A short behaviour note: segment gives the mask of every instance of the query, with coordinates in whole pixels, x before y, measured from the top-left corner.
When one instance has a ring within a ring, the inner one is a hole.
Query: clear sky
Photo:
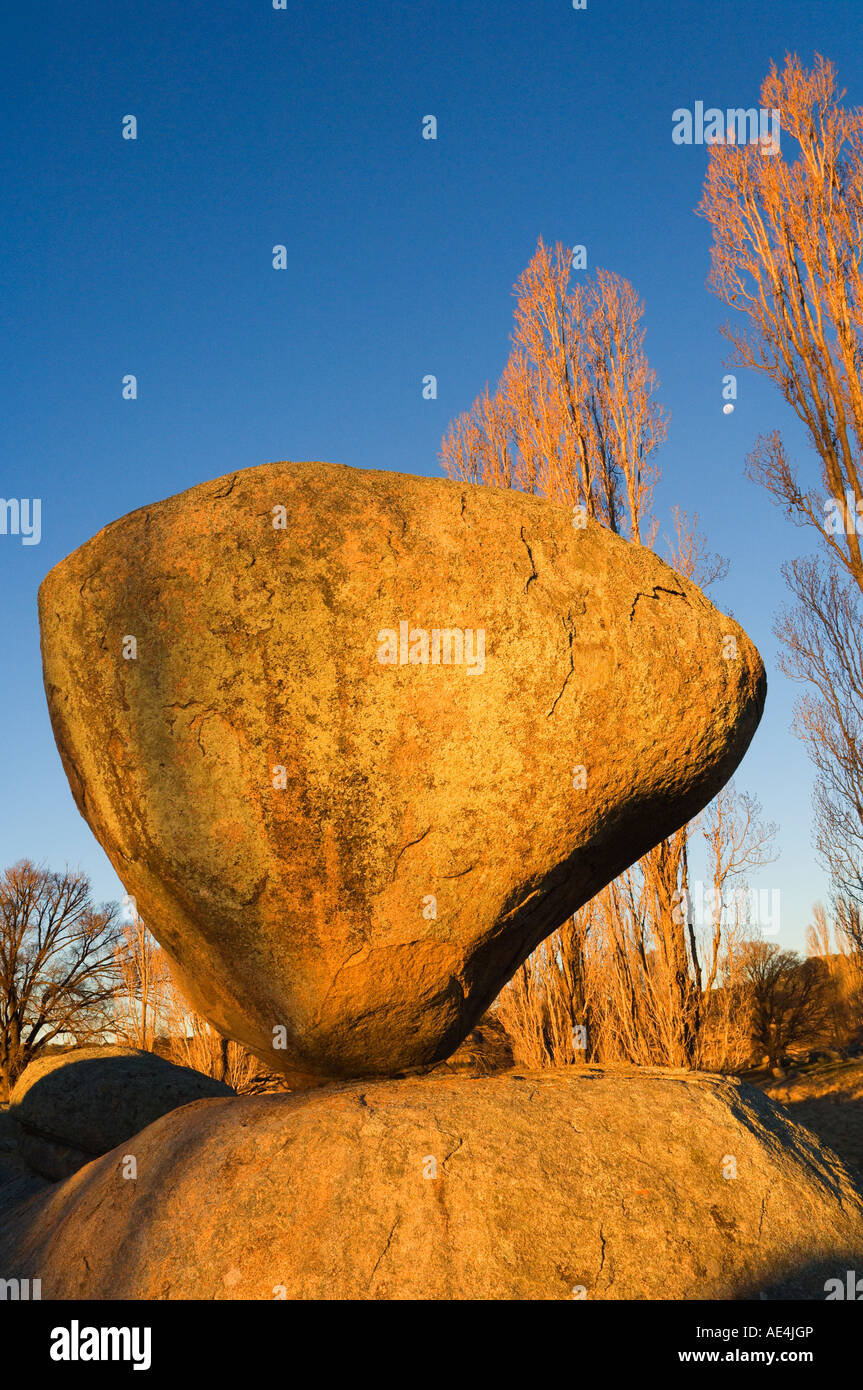
[[[723,309],[706,291],[710,230],[696,215],[707,150],[671,141],[675,108],[757,106],[760,79],[788,50],[833,58],[852,104],[863,103],[860,0],[712,0],[591,0],[582,12],[565,0],[437,0],[436,4],[293,0],[277,11],[270,0],[94,0],[8,5],[2,23],[2,335],[0,495],[42,499],[42,542],[0,535],[2,625],[0,853],[4,864],[21,857],[86,868],[101,899],[122,893],[110,864],[76,809],[54,745],[41,683],[35,591],[47,569],[110,521],[135,508],[231,470],[279,459],[315,459],[439,476],[438,449],[443,429],[502,368],[508,351],[513,283],[542,238],[588,247],[588,269],[609,268],[629,278],[646,301],[647,349],[672,418],[657,503],[665,524],[673,502],[699,513],[712,547],[730,558],[730,577],[712,595],[755,639],[769,668],[766,716],[737,778],[780,824],[781,857],[756,882],[782,894],[781,944],[800,948],[812,901],[827,891],[810,845],[811,768],[789,727],[795,690],[778,673],[772,619],[785,594],[778,566],[810,544],[743,475],[744,457],[759,433],[780,426],[805,468],[807,448],[778,392],[741,372],[735,414],[722,415]],[[421,138],[422,117],[437,116],[438,140]],[[138,400],[122,400],[122,378],[137,376]],[[437,375],[438,400],[422,399],[425,374]],[[138,140],[122,139],[123,116],[137,117]],[[287,269],[272,269],[273,245],[287,246]]]

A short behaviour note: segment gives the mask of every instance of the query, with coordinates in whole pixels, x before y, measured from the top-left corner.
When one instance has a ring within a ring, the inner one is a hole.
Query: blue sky
[[[43,499],[42,543],[0,535],[2,626],[0,853],[4,864],[23,856],[86,868],[100,898],[122,893],[112,868],[75,807],[54,746],[41,684],[35,592],[46,570],[108,522],[132,509],[231,470],[279,459],[317,459],[438,476],[437,450],[447,422],[498,376],[508,352],[513,283],[542,238],[587,246],[588,262],[626,275],[646,301],[647,349],[672,419],[657,502],[665,526],[673,502],[699,513],[711,545],[731,560],[730,576],[712,595],[755,639],[768,665],[770,688],[763,724],[737,778],[780,824],[781,857],[757,882],[782,893],[782,944],[800,947],[811,904],[827,887],[810,845],[811,766],[789,727],[795,690],[779,675],[771,621],[785,594],[778,567],[809,544],[743,475],[744,457],[759,433],[780,426],[804,468],[813,466],[787,407],[768,385],[741,373],[735,414],[721,414],[725,311],[706,291],[710,230],[696,215],[707,152],[671,142],[672,110],[688,105],[753,106],[771,58],[821,51],[836,62],[850,102],[863,103],[859,0],[763,0],[758,4],[589,0],[586,12],[563,0],[362,4],[259,0],[60,4],[50,0],[3,17],[1,327],[7,342],[0,385],[1,495]],[[423,115],[438,117],[438,141],[421,139]],[[121,399],[124,374],[137,375],[138,400]],[[138,140],[121,139],[122,117],[137,116]],[[438,400],[421,398],[425,373],[438,377]],[[272,246],[288,247],[288,269],[272,269]]]

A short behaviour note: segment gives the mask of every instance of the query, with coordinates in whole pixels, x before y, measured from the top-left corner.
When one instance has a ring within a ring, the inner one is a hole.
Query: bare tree
[[[745,922],[745,911],[741,903],[750,875],[775,860],[776,823],[765,821],[759,799],[744,791],[738,791],[733,782],[726,785],[704,812],[701,821],[701,831],[707,850],[711,876],[710,945],[706,954],[708,963],[706,976],[696,967],[696,976],[706,993],[713,989],[720,960],[723,925],[729,928],[738,928]],[[693,960],[698,955],[693,943]]]
[[[585,1061],[588,1055],[590,1020],[584,977],[585,945],[583,937],[588,928],[590,909],[589,904],[545,940],[522,965],[498,997],[493,1009],[512,1043],[514,1056],[521,1065],[533,1068],[569,1065]]]
[[[809,688],[795,706],[795,730],[805,741],[818,774],[814,795],[816,845],[839,897],[863,907],[863,626],[861,610],[848,583],[843,581],[831,566],[812,559],[798,559],[786,567],[786,577],[799,602],[795,609],[782,611],[776,629],[785,646],[781,667],[790,678],[807,683]]]
[[[863,1014],[863,959],[853,939],[844,928],[841,914],[831,919],[823,903],[814,904],[812,920],[807,929],[807,954],[821,962],[825,974],[827,999],[827,1034],[832,1045],[842,1046],[859,1033]]]
[[[858,968],[863,972],[863,910],[858,902],[838,895],[834,900],[835,926],[837,934],[847,943],[849,950],[853,953]]]
[[[171,995],[171,979],[166,956],[136,911],[131,922],[124,923],[119,930],[114,960],[117,977],[117,988],[114,1004],[113,1032],[117,1039],[141,1050],[155,1051],[158,1039],[164,1034]]]
[[[818,539],[819,558],[794,561],[783,569],[797,603],[778,621],[786,674],[811,688],[797,708],[795,725],[817,767],[816,840],[839,895],[863,903],[863,678],[860,596],[863,591],[863,384],[863,108],[846,109],[833,66],[819,55],[811,71],[790,55],[780,73],[774,63],[760,93],[763,105],[781,110],[783,132],[799,152],[794,164],[751,145],[712,145],[700,212],[713,228],[711,287],[721,300],[748,318],[748,328],[730,325],[724,330],[734,349],[732,364],[751,368],[774,382],[804,427],[819,464],[819,488],[799,478],[778,430],[759,439],[748,461],[750,475],[766,489],[794,524],[808,529]]]
[[[0,880],[0,1095],[6,1100],[19,1075],[47,1044],[62,1038],[80,1043],[100,1036],[109,1025],[110,1007],[116,990],[115,955],[118,939],[115,905],[94,906],[87,875],[69,870],[59,874],[24,860],[5,870]]]
[[[829,997],[825,986],[826,980],[822,962],[812,957],[802,962],[794,951],[781,951],[778,946],[761,941],[747,942],[742,952],[742,975],[751,999],[752,1013],[753,1041],[766,1056],[770,1067],[779,1065],[788,1048],[798,1042],[818,1034],[825,1024],[829,1010]]]
[[[549,250],[540,238],[535,255],[515,286],[517,302],[511,354],[493,397],[486,387],[471,409],[452,423],[440,448],[442,466],[452,478],[533,492],[584,509],[588,516],[637,541],[650,543],[644,531],[657,474],[651,457],[667,435],[667,418],[655,398],[656,378],[644,354],[643,304],[628,281],[600,269],[595,278],[570,286],[571,253],[561,244]]]
[[[739,943],[747,926],[747,877],[774,858],[775,826],[764,821],[757,799],[727,786],[698,820],[673,835],[598,895],[532,954],[498,998],[495,1011],[511,1037],[516,1058],[524,1066],[558,1066],[587,1061],[690,1067],[733,1068],[743,1064],[750,1052],[748,1003],[738,958]],[[688,877],[689,841],[699,827],[706,848],[710,893],[703,918],[697,919]]]

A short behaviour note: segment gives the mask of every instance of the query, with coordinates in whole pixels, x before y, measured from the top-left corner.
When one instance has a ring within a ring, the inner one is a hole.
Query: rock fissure
[[[688,602],[687,595],[681,590],[677,590],[661,585],[654,585],[650,593],[638,591],[633,601],[629,617],[631,622],[634,616],[637,604],[640,598],[651,599],[657,599],[659,594],[663,593],[680,598]]]
[[[530,561],[532,571],[526,582],[524,592],[527,593],[532,582],[538,578],[538,574],[531,548],[525,536],[524,527],[522,527],[520,534],[522,542],[524,545]]]

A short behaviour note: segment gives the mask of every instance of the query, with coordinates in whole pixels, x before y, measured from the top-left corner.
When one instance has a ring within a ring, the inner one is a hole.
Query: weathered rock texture
[[[0,1188],[10,1182],[28,1174],[28,1167],[21,1156],[21,1131],[13,1116],[6,1107],[0,1107]]]
[[[20,1156],[34,1172],[55,1181],[69,1176],[80,1167],[139,1133],[142,1129],[174,1109],[200,1099],[234,1096],[232,1088],[195,1070],[176,1065],[151,1052],[118,1046],[93,1046],[37,1059],[27,1067],[12,1091],[10,1113],[20,1129]]]
[[[742,630],[653,554],[593,525],[576,530],[569,510],[525,494],[319,463],[282,463],[242,471],[131,514],[106,528],[50,572],[39,590],[44,676],[55,736],[76,801],[147,922],[179,967],[179,981],[201,1013],[301,1086],[332,1076],[383,1074],[440,1060],[452,1052],[525,957],[561,921],[655,843],[699,811],[733,773],[759,721],[766,689],[762,662]],[[381,664],[379,634],[402,623],[416,635],[448,629],[485,632],[485,670],[463,664]]]
[[[862,1266],[863,1192],[839,1160],[759,1092],[738,1081],[682,1073],[587,1069],[481,1078],[433,1077],[354,1083],[296,1095],[203,1102],[166,1116],[132,1141],[140,1177],[123,1179],[120,1148],[16,1209],[0,1238],[0,1269],[15,1277],[40,1277],[47,1298],[288,1299],[689,1299],[769,1296],[823,1298],[825,1281]]]

